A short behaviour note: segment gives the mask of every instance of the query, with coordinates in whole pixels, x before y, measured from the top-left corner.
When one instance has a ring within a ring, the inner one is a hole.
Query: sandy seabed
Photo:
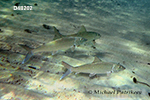
[[[150,93],[150,19],[150,15],[149,11],[150,7],[150,1],[146,0],[142,1],[138,0],[134,1],[128,0],[87,0],[57,0],[21,1],[1,0],[0,3],[0,71],[0,98],[3,100],[54,100],[87,100],[120,99],[129,99],[133,100],[136,99],[148,100]],[[34,48],[53,40],[54,34],[52,26],[55,26],[64,35],[77,33],[81,26],[84,25],[88,31],[96,32],[101,34],[101,38],[96,40],[95,46],[96,50],[89,45],[76,48],[74,52],[67,51],[66,53],[62,52],[58,52],[58,54],[52,56],[50,52],[40,53],[33,56],[30,61],[25,64],[21,64],[27,52],[17,44],[24,44]],[[78,74],[76,75],[73,73],[66,77],[60,82],[60,78],[66,70],[61,64],[61,61],[65,61],[74,66],[92,62],[94,58],[95,55],[103,61],[120,63],[127,68],[119,73],[112,73],[109,77],[98,75],[91,79],[85,74]],[[13,10],[13,5],[28,6],[32,6],[33,10],[23,11]],[[47,28],[43,26],[48,25]],[[35,66],[33,68],[29,66]]]

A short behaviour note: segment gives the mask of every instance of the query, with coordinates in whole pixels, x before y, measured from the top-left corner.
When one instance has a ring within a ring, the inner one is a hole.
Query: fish
[[[85,73],[89,74],[89,77],[92,77],[96,75],[97,74],[104,74],[111,75],[109,74],[114,73],[125,70],[126,68],[119,63],[105,62],[101,61],[98,57],[95,57],[93,62],[88,64],[81,65],[81,66],[74,67],[63,61],[62,60],[62,65],[68,69],[65,73],[65,75],[64,73],[60,79],[61,80],[68,75],[73,72],[80,73]]]
[[[99,33],[87,31],[85,27],[84,26],[83,24],[81,27],[81,28],[77,33],[69,35],[64,35],[60,33],[58,29],[54,26],[53,25],[55,35],[54,36],[53,40],[54,40],[64,37],[81,37],[87,39],[87,41],[91,41],[95,42],[95,40],[100,38],[101,36]]]
[[[80,45],[82,42],[86,41],[86,39],[79,37],[63,37],[65,38],[60,38],[56,40],[54,40],[50,42],[38,47],[34,49],[35,48],[31,48],[25,45],[19,44],[20,46],[24,48],[24,49],[28,51],[28,52],[25,58],[22,62],[22,64],[23,64],[29,60],[33,55],[34,54],[40,52],[55,52],[59,50],[66,50],[70,48],[71,48],[72,51],[74,51],[75,47]]]

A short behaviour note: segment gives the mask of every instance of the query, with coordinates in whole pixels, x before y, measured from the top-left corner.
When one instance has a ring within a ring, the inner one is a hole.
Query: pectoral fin
[[[107,76],[110,76],[112,72],[113,71],[108,71],[107,74]]]
[[[63,61],[62,62],[62,66],[63,64],[65,68],[66,67],[68,69],[65,73],[65,75],[64,73],[60,79],[61,80],[72,72],[72,70],[71,72],[72,66],[67,63]]]
[[[79,74],[79,72],[76,72],[75,75]]]
[[[26,63],[33,55],[32,51],[29,51],[26,56],[24,60],[23,59],[22,64]]]
[[[28,51],[28,52],[25,58],[22,62],[22,64],[26,63],[33,55],[32,51],[33,49],[34,48],[29,48],[31,47],[24,45],[20,44],[18,45],[24,48],[24,49]]]
[[[52,55],[54,55],[58,53],[58,51],[54,51],[53,50]]]
[[[65,73],[65,75],[64,73],[60,79],[61,80],[65,77],[71,73],[71,69],[68,69]]]
[[[74,52],[75,50],[75,46],[74,44],[71,48],[71,51]]]

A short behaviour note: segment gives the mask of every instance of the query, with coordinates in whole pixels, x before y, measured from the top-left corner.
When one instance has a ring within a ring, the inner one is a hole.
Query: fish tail
[[[22,64],[26,63],[33,55],[32,51],[29,51],[26,56],[24,60],[23,59]]]
[[[64,35],[60,34],[59,30],[54,26],[53,25],[55,35],[54,36],[53,40],[54,40],[64,37]]]
[[[65,73],[65,75],[64,73],[60,79],[61,80],[65,77],[71,73],[72,73],[71,68],[72,70],[72,66],[63,61],[62,62],[62,66],[63,64],[65,68],[66,67],[68,69]]]
[[[19,44],[20,46],[24,48],[24,49],[28,51],[28,52],[25,58],[22,62],[22,64],[26,63],[33,55],[33,51],[32,53],[33,48],[27,47],[29,46]]]

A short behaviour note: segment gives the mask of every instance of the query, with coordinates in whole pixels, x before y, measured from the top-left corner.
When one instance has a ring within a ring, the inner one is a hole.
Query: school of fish
[[[54,55],[59,51],[64,51],[64,52],[70,48],[73,53],[76,47],[77,48],[81,45],[87,42],[90,42],[94,44],[95,40],[100,38],[101,36],[100,34],[95,32],[91,32],[87,31],[85,27],[83,26],[81,26],[81,28],[76,34],[68,35],[64,35],[60,33],[58,29],[55,29],[57,28],[53,26],[55,35],[54,36],[53,41],[50,41],[50,42],[36,48],[31,48],[25,45],[20,44],[20,46],[24,48],[24,49],[28,51],[25,58],[22,62],[22,64],[24,64],[29,61],[32,56],[39,52],[51,52],[53,56]],[[125,70],[126,68],[119,63],[105,62],[101,61],[98,57],[94,57],[94,59],[92,63],[88,63],[80,66],[74,67],[64,61],[62,61],[62,65],[66,68],[67,68],[67,70],[62,76],[60,79],[61,80],[63,79],[71,73],[73,72],[80,73],[85,73],[89,74],[89,77],[91,77],[97,74],[104,74],[111,75],[109,74],[114,73]]]

